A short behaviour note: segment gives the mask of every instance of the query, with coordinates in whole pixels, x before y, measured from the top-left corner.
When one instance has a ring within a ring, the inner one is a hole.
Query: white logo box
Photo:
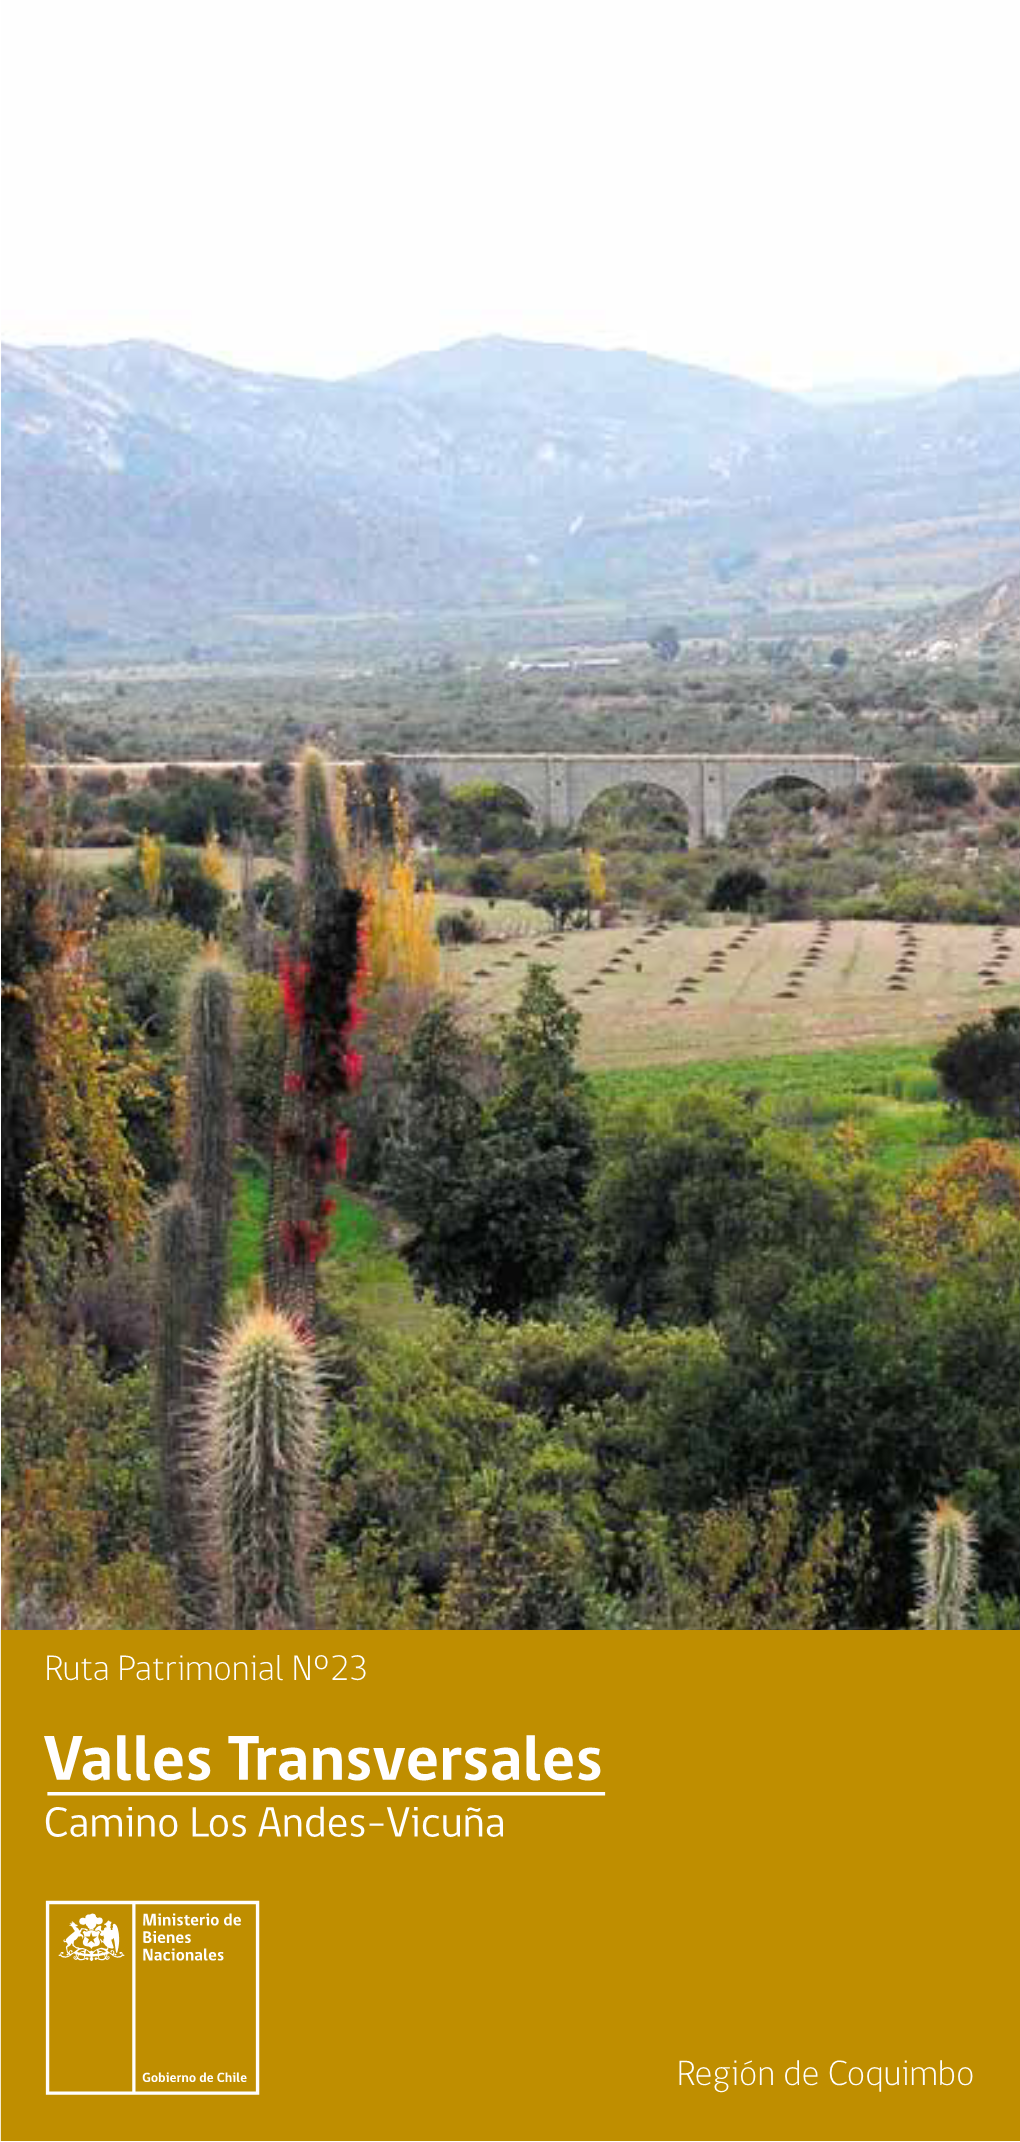
[[[105,1906],[113,1905],[131,1915],[132,1942],[131,1947],[132,2036],[131,2053],[132,2089],[119,2091],[59,2090],[50,2087],[50,2040],[51,1910],[62,1910],[79,1915],[83,1908],[81,1899],[46,1899],[44,1904],[45,1954],[45,2095],[92,2096],[133,2095],[147,2097],[210,2097],[255,2096],[260,2094],[260,1907],[257,1899],[226,1899],[160,1898],[147,1896],[142,1899],[103,1899]],[[136,1981],[138,1954],[136,1914],[142,1904],[155,1909],[208,1909],[213,1906],[226,1910],[245,1908],[255,1911],[255,2083],[252,2089],[138,2089],[135,2039]],[[58,1960],[71,1961],[70,1957],[63,1953]]]

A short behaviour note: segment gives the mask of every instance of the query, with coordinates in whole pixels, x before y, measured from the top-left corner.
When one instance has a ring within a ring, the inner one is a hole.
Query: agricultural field
[[[684,1095],[699,1088],[749,1101],[777,1128],[803,1133],[822,1145],[848,1124],[853,1126],[861,1151],[889,1182],[897,1182],[940,1164],[973,1133],[973,1124],[947,1102],[931,1062],[932,1046],[920,1043],[864,1046],[716,1060],[692,1058],[684,1062],[589,1072],[589,1085],[598,1118],[606,1121],[617,1108],[637,1104],[659,1116]]]
[[[845,1066],[845,1053],[873,1043],[885,1063],[889,1050],[936,1042],[961,1022],[1020,994],[1020,926],[852,920],[814,921],[707,920],[701,923],[668,923],[626,913],[606,928],[551,931],[532,902],[508,897],[482,899],[436,891],[434,915],[470,914],[480,937],[474,944],[443,948],[443,977],[461,997],[469,1016],[486,1025],[511,1009],[531,960],[547,965],[582,1016],[579,1058],[587,1071],[612,1072],[628,1087],[645,1072],[688,1083],[710,1065],[714,1083],[730,1066],[739,1083],[762,1085],[763,1059],[793,1060],[818,1053],[818,1063]],[[130,848],[64,848],[60,866],[92,876],[125,865]],[[227,890],[236,899],[241,872],[238,851],[225,846],[222,855]],[[279,857],[257,856],[254,862],[256,880],[280,870]]]
[[[1020,992],[1020,927],[851,921],[757,923],[746,919],[703,926],[636,923],[539,937],[528,942],[490,941],[449,950],[446,969],[473,1016],[486,1023],[512,1008],[530,959],[541,959],[582,1016],[579,1060],[589,1070],[679,1064],[702,1060],[766,1056],[786,1051],[842,1050],[855,1044],[936,1041],[968,1017],[976,1017]]]

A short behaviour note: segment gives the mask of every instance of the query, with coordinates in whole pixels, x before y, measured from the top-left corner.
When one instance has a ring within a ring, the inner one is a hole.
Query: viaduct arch
[[[873,761],[849,755],[790,755],[560,754],[433,754],[399,754],[394,762],[410,785],[421,775],[433,776],[449,791],[474,782],[496,783],[516,792],[527,802],[541,828],[571,830],[591,803],[607,790],[630,785],[654,785],[674,795],[686,809],[691,847],[725,835],[733,812],[748,795],[781,779],[796,779],[829,793],[849,791],[873,778],[877,768]]]

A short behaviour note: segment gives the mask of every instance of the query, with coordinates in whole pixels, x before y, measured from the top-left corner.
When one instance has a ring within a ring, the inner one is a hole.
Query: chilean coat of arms
[[[94,1961],[121,1960],[118,1925],[108,1919],[104,1922],[100,1914],[90,1912],[82,1915],[79,1921],[73,1922],[60,1955],[60,1959]]]

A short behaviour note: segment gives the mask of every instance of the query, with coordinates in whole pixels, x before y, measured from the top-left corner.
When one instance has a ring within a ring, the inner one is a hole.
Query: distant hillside
[[[454,528],[386,497],[377,481],[360,481],[352,456],[330,455],[328,426],[322,418],[262,420],[261,382],[145,344],[83,353],[80,370],[65,356],[4,350],[3,423],[5,555],[4,632],[10,642],[28,646],[38,639],[190,634],[227,615],[239,624],[246,613],[344,612],[360,608],[417,607],[477,598],[491,566],[482,543],[466,542]]]
[[[4,630],[21,647],[87,641],[244,640],[253,619],[317,618],[599,598],[755,616],[787,603],[862,602],[1020,568],[1020,377],[972,381],[908,399],[820,408],[740,379],[629,351],[606,352],[493,338],[403,360],[378,372],[334,383],[251,372],[149,342],[3,353],[4,500],[7,542]]]
[[[805,390],[802,398],[810,403],[825,407],[919,398],[933,390],[923,384],[889,380],[861,380],[857,381],[824,383]]]
[[[900,650],[907,656],[936,660],[1001,651],[1020,652],[1020,572],[973,594],[914,619],[899,636]]]

